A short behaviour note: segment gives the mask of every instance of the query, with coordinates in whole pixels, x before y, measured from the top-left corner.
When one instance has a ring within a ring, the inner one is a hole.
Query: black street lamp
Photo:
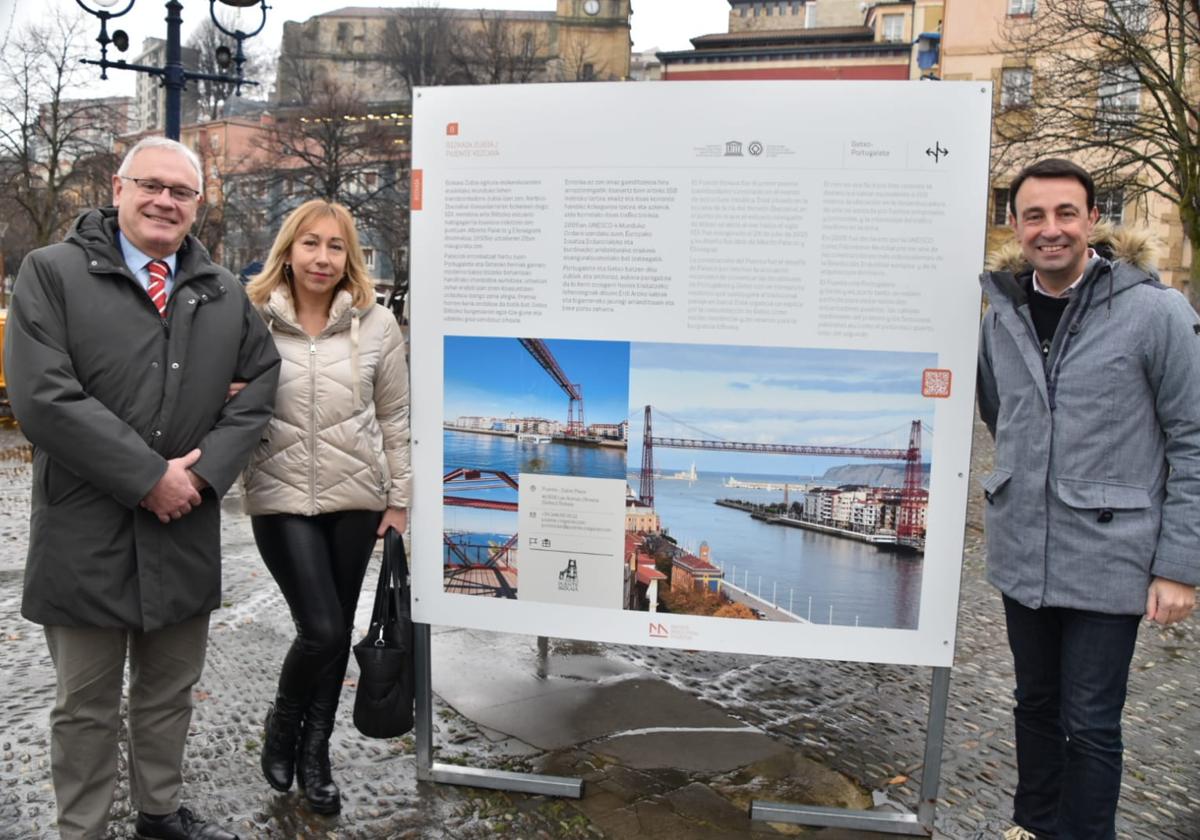
[[[242,85],[254,85],[258,83],[242,78],[244,60],[243,41],[260,33],[265,25],[268,6],[266,0],[219,0],[221,4],[237,8],[260,7],[262,16],[259,26],[249,34],[240,30],[230,32],[218,19],[215,8],[218,0],[209,0],[211,20],[221,32],[235,39],[237,48],[235,57],[226,46],[218,50],[217,61],[223,68],[234,62],[237,75],[231,76],[188,71],[182,65],[181,19],[182,3],[178,0],[166,0],[167,18],[166,61],[163,67],[129,63],[124,60],[110,61],[107,56],[108,45],[112,44],[119,52],[127,51],[130,42],[128,34],[121,29],[108,34],[108,22],[129,12],[137,0],[89,0],[99,9],[93,9],[83,0],[75,0],[86,12],[100,19],[100,33],[97,39],[101,47],[100,60],[83,59],[83,63],[101,67],[101,79],[107,79],[107,70],[111,68],[147,73],[159,77],[166,90],[166,119],[165,134],[169,139],[179,140],[181,127],[181,94],[190,79],[232,83],[238,96]],[[124,8],[116,12],[108,10],[124,1]]]

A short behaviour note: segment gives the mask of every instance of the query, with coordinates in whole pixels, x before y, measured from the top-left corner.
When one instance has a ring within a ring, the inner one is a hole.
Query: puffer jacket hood
[[[273,290],[267,302],[262,308],[262,313],[272,330],[277,325],[297,334],[304,335],[296,314],[294,302],[288,287],[282,284]],[[329,317],[326,326],[320,335],[330,335],[347,329],[354,317],[362,318],[372,308],[373,304],[360,308],[352,307],[352,296],[349,291],[343,289],[336,293],[330,307]]]
[[[390,311],[376,304],[355,309],[349,291],[339,291],[332,302],[327,323],[318,336],[309,337],[299,324],[290,290],[281,285],[260,309],[283,360],[275,415],[243,475],[245,512],[254,515],[281,513],[311,515],[342,510],[378,510],[408,507],[410,482],[407,369],[402,335]]]
[[[1101,221],[1094,229],[1090,244],[1097,254],[1111,261],[1119,260],[1147,272],[1156,273],[1160,244],[1147,229],[1139,227],[1120,227]],[[988,253],[984,268],[989,271],[1004,271],[1017,275],[1032,269],[1025,259],[1018,242],[1014,238],[1010,238]]]
[[[1126,228],[1100,223],[1095,227],[1090,245],[1097,256],[1088,262],[1079,292],[1086,299],[1083,305],[1074,309],[1073,324],[1077,325],[1091,305],[1104,304],[1107,315],[1111,315],[1113,297],[1150,279],[1157,282],[1158,276],[1154,266],[1158,250],[1157,242],[1145,228]],[[989,253],[985,266],[987,270],[981,276],[981,282],[990,302],[994,303],[995,295],[1001,294],[1020,306],[1026,301],[1032,267],[1025,259],[1017,242],[1011,239]]]

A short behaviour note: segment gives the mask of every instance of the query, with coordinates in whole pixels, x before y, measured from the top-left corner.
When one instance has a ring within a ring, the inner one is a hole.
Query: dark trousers
[[[1115,813],[1120,791],[1122,764],[1121,716],[1126,696],[1127,683],[1140,617],[1052,607],[1030,609],[1005,596],[1004,601],[1009,641],[1016,671],[1015,716],[1019,779],[1014,801],[1014,822],[1041,838],[1060,840],[1113,840],[1115,836]]]
[[[289,605],[297,634],[283,662],[278,691],[310,714],[317,714],[331,726],[348,662],[354,616],[361,586],[376,540],[376,532],[382,513],[374,511],[343,511],[310,517],[284,514],[255,516],[251,518],[254,536],[261,555]]]

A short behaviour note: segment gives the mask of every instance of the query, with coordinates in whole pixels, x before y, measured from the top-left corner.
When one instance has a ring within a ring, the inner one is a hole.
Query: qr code
[[[951,371],[946,369],[924,369],[922,380],[922,396],[933,398],[948,398],[951,393]]]

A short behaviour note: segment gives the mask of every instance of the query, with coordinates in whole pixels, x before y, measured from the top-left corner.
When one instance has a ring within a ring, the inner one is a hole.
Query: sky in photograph
[[[631,423],[628,464],[640,464],[644,405],[653,405],[653,434],[657,437],[706,438],[740,442],[906,448],[912,420],[919,419],[932,429],[933,401],[921,396],[921,371],[937,365],[935,354],[636,343],[631,345],[630,415],[637,420]],[[681,470],[694,462],[699,470],[785,475],[811,475],[841,463],[869,463],[865,460],[763,455],[656,448],[654,461],[658,470]]]
[[[445,340],[445,418],[452,422],[457,416],[514,417],[536,416],[567,423],[568,396],[516,338],[458,337],[448,336]],[[625,419],[628,399],[629,352],[627,343],[549,339],[545,342],[569,380],[582,386],[586,423],[618,423]]]
[[[729,0],[634,0],[631,20],[634,49],[688,49],[690,37],[728,30]],[[311,16],[351,6],[380,7],[398,7],[422,5],[429,0],[402,2],[310,0],[267,0],[270,7],[264,32],[246,44],[259,52],[264,47],[277,53],[285,20],[306,20]],[[132,61],[145,37],[165,38],[165,0],[135,0],[132,11],[110,24],[110,30],[121,27],[130,35],[131,47],[125,58]],[[68,12],[82,14],[75,0],[0,0],[0,43],[4,43],[10,33],[31,22],[43,18],[49,9],[60,8]],[[445,0],[437,4],[444,8],[477,8],[537,11],[555,11],[556,0]],[[98,96],[132,95],[134,90],[133,72],[113,71],[108,82],[97,81],[87,93]],[[209,0],[182,0],[183,35],[184,41],[209,14]],[[220,7],[227,12],[240,15],[241,27],[247,30],[257,26],[262,16],[257,8],[235,12],[231,7]],[[99,30],[98,21],[89,18],[85,30],[90,40]],[[124,7],[126,0],[120,0],[112,9],[119,10]],[[94,0],[83,0],[93,8],[99,8]]]

